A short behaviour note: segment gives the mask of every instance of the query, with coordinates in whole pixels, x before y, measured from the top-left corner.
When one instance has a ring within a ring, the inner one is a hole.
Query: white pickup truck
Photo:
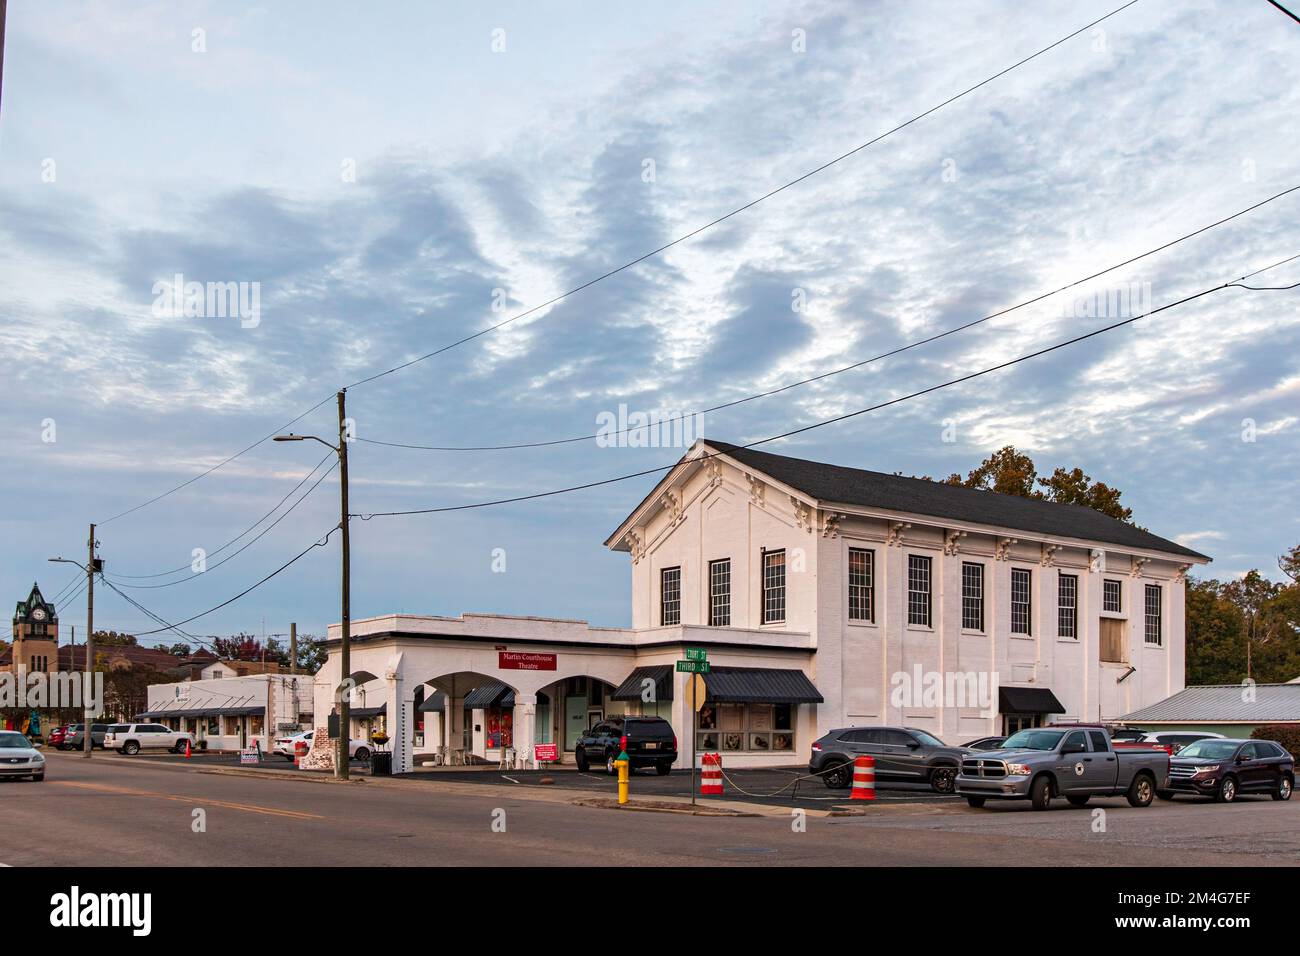
[[[134,755],[143,750],[168,750],[178,753],[184,752],[187,741],[193,748],[194,738],[192,733],[172,730],[161,724],[139,723],[141,724],[114,724],[109,726],[104,736],[103,748],[116,750],[121,754]]]

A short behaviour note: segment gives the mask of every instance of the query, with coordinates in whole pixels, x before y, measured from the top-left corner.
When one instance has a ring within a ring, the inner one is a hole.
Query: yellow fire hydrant
[[[629,759],[626,753],[622,751],[615,762],[618,769],[618,805],[624,805],[628,802],[629,782],[630,775],[629,768]]]

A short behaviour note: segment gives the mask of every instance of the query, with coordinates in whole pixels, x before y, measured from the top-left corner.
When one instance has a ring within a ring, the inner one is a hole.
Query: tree
[[[1278,558],[1279,567],[1292,582],[1300,583],[1300,543],[1290,549],[1287,553]]]
[[[187,643],[179,642],[172,645],[161,644],[157,645],[157,649],[173,655],[179,658],[187,658],[193,655],[192,647]]]
[[[1245,647],[1244,624],[1240,609],[1223,595],[1223,585],[1217,580],[1200,581],[1189,579],[1186,586],[1186,683],[1191,685],[1239,683],[1244,676]]]
[[[1253,655],[1257,645],[1267,645],[1277,637],[1282,627],[1282,621],[1277,609],[1271,606],[1281,592],[1282,586],[1266,579],[1256,570],[1252,569],[1240,579],[1229,583],[1223,587],[1223,596],[1237,607],[1243,617],[1246,655],[1246,678],[1254,678]]]
[[[1080,505],[1094,509],[1122,521],[1131,522],[1132,510],[1119,504],[1121,492],[1101,482],[1095,482],[1078,467],[1069,471],[1059,466],[1049,478],[1039,478],[1037,484],[1048,491],[1042,496],[1055,502]]]
[[[95,644],[101,647],[114,646],[134,646],[138,643],[135,636],[114,631],[95,631],[94,638]]]
[[[1033,461],[1028,455],[1019,452],[1012,446],[1006,446],[988,457],[962,481],[955,473],[945,480],[947,484],[956,484],[1024,497],[1042,497],[1035,493],[1033,485],[1037,474]]]
[[[324,664],[328,655],[326,650],[321,642],[311,635],[300,635],[298,639],[297,656],[297,668],[301,673],[316,674]]]
[[[1222,582],[1212,579],[1186,583],[1187,684],[1239,683],[1248,677],[1260,683],[1283,683],[1300,676],[1300,582],[1278,583],[1265,579],[1258,570],[1251,570],[1236,581]]]
[[[992,454],[964,478],[955,472],[942,481],[947,484],[982,489],[1000,493],[1089,507],[1122,521],[1131,522],[1132,510],[1120,504],[1121,491],[1099,481],[1095,482],[1078,467],[1069,470],[1059,467],[1047,478],[1039,478],[1033,459],[1011,446],[1006,446]]]
[[[264,649],[262,643],[253,636],[245,633],[241,633],[231,637],[217,637],[214,641],[214,651],[219,658],[231,660],[254,661],[259,661],[263,659]]]

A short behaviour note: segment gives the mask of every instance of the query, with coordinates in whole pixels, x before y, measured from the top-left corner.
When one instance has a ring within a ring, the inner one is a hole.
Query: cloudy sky
[[[264,529],[319,478],[320,445],[266,443],[151,506],[105,521],[196,476],[323,400],[294,430],[330,435],[336,389],[501,321],[634,259],[867,141],[1118,7],[1122,3],[697,3],[129,3],[14,0],[10,5],[0,123],[0,343],[3,361],[0,594],[19,601],[36,578],[51,597],[76,575],[49,556],[84,556],[87,523],[96,520],[108,572],[141,603],[174,622],[228,599],[306,547],[338,521],[335,474],[247,549],[200,576],[184,570],[199,547],[215,565]],[[1266,3],[1141,1],[1000,79],[691,240],[502,329],[348,393],[358,438],[431,445],[505,444],[590,434],[603,412],[696,410],[851,363],[1053,290],[1300,184],[1300,28]],[[1008,442],[1031,454],[1044,474],[1063,464],[1120,487],[1140,524],[1214,556],[1213,575],[1275,569],[1275,556],[1300,540],[1300,296],[1228,289],[1022,366],[769,446],[765,450],[910,475],[965,471]],[[654,481],[653,477],[504,508],[355,522],[352,613],[491,611],[628,623],[628,558],[600,544]],[[1300,252],[1300,192],[1096,281],[898,357],[704,418],[706,436],[751,442],[965,374],[1108,323],[1086,308],[1094,293],[1138,288],[1156,307]],[[434,452],[352,444],[352,510],[365,513],[470,503],[610,477],[674,461],[679,450],[576,444],[513,451]],[[201,635],[321,629],[337,617],[337,536],[257,591],[185,629]],[[170,315],[157,300],[178,273],[189,283],[257,283],[256,317]],[[113,593],[97,588],[96,624],[143,631],[148,619]],[[1256,277],[1264,285],[1300,282],[1300,260]],[[80,596],[62,608],[65,626],[85,620]],[[216,553],[283,501],[267,523]]]

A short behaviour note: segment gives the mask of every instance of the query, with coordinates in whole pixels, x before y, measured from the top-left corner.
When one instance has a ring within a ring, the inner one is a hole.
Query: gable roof
[[[1121,718],[1124,722],[1242,722],[1247,723],[1300,722],[1300,684],[1258,684],[1253,687],[1254,701],[1243,701],[1244,686],[1239,684],[1192,686],[1150,706],[1137,710]]]
[[[711,439],[700,443],[749,468],[762,473],[821,502],[877,508],[889,511],[970,522],[1012,530],[1079,539],[1209,561],[1208,556],[1085,506],[1059,503],[973,488],[778,455]]]

